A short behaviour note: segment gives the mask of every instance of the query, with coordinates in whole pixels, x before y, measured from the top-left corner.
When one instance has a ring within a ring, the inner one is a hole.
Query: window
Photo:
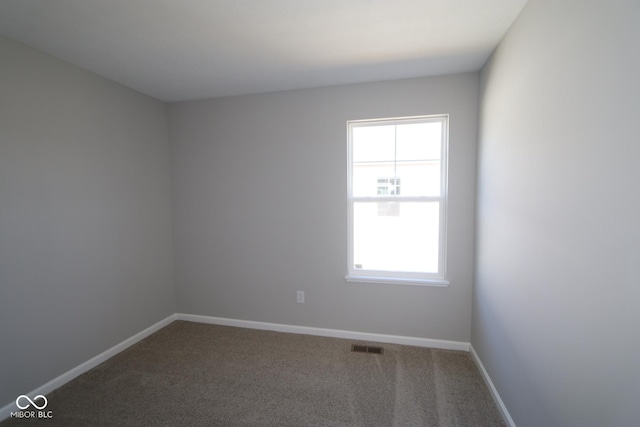
[[[348,193],[349,225],[348,272],[346,279],[350,281],[416,284],[447,285],[445,273],[448,129],[448,115],[389,119],[348,121]]]

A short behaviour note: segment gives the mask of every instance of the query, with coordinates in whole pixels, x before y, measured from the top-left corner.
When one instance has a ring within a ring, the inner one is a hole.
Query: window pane
[[[418,123],[397,125],[397,139],[396,156],[398,161],[407,160],[435,160],[441,158],[442,126],[442,122],[428,122],[426,123]]]
[[[396,176],[402,183],[401,196],[440,196],[441,191],[440,186],[440,161],[430,161],[428,162],[401,162],[396,165]]]
[[[354,202],[354,265],[355,269],[433,273],[438,273],[439,221],[439,202],[386,202],[386,206],[381,206],[377,203]],[[388,206],[392,204],[397,206]]]
[[[390,125],[386,126],[357,126],[352,129],[352,154],[354,163],[365,162],[390,161],[394,161],[395,157],[395,125]]]
[[[394,163],[365,163],[363,164],[357,164],[353,165],[353,195],[356,197],[372,197],[380,195],[379,188],[385,186],[392,187],[391,184],[379,182],[380,180],[389,179],[395,179],[395,174]]]

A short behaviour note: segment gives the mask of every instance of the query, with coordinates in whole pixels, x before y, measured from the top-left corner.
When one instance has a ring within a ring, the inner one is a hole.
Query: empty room
[[[640,425],[640,368],[640,159],[640,0],[212,0],[0,0],[0,426],[416,426],[631,427]]]

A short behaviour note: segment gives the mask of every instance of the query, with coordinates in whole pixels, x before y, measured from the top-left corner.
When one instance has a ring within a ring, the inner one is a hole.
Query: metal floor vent
[[[378,354],[382,355],[384,351],[382,347],[370,346],[361,345],[357,345],[353,344],[352,347],[351,351],[354,352],[365,353]]]

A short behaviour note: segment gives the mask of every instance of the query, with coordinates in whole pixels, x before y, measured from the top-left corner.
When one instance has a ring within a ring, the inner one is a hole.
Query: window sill
[[[371,276],[349,275],[345,276],[347,282],[371,283],[392,284],[437,287],[448,287],[450,281],[441,279],[427,279],[407,278],[393,277]]]

